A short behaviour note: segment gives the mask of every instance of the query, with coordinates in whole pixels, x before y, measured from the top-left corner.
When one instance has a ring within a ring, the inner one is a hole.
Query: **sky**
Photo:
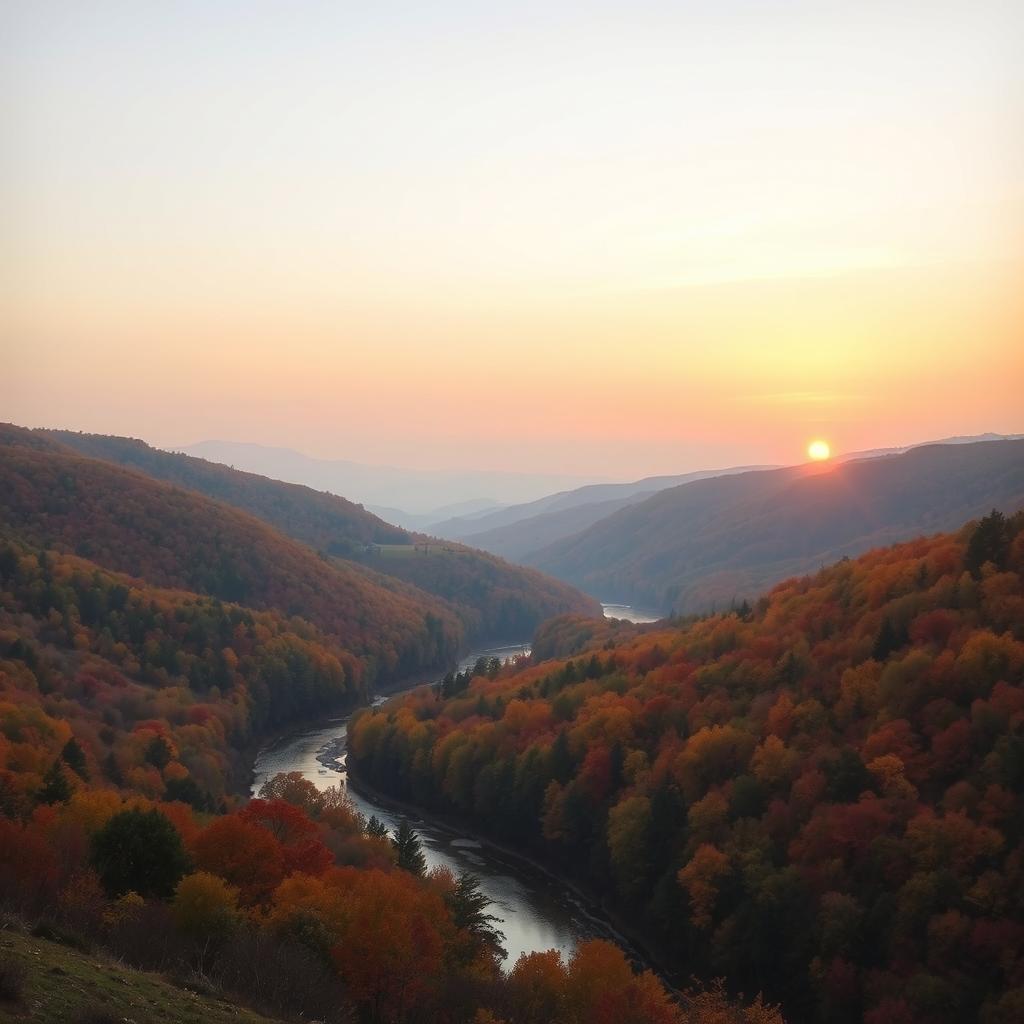
[[[422,468],[477,468],[627,478],[718,466],[799,461],[814,436],[845,452],[959,434],[1024,431],[1024,4],[984,0],[876,2],[462,3],[60,2],[7,0],[0,9],[0,420],[137,436],[168,447],[215,438],[291,447],[311,455]]]

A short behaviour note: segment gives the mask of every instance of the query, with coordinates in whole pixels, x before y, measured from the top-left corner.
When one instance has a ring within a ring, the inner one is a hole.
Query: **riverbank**
[[[347,731],[351,716],[361,709],[353,707],[327,723],[321,719],[303,732],[292,729],[275,745],[262,749],[254,766],[252,792],[274,775],[284,772],[296,772],[322,790],[339,783],[345,785],[358,811],[367,819],[376,815],[390,831],[397,828],[402,817],[413,818],[430,868],[444,866],[457,874],[466,870],[480,878],[481,891],[489,901],[489,911],[499,916],[506,939],[505,970],[512,967],[520,955],[555,949],[567,960],[580,943],[597,937],[617,943],[639,967],[653,969],[669,986],[674,975],[642,936],[602,901],[600,893],[585,886],[530,850],[520,850],[478,833],[474,826],[451,815],[426,813],[420,808],[377,792],[371,784],[347,776]],[[470,667],[479,657],[506,656],[529,652],[525,643],[469,652],[460,662],[459,668]],[[423,679],[412,679],[395,686],[391,694],[377,693],[375,702],[422,685]]]
[[[472,823],[458,816],[434,811],[429,811],[380,791],[376,787],[355,775],[347,764],[343,767],[335,764],[334,769],[345,776],[346,786],[370,801],[409,819],[410,823],[423,822],[438,830],[445,830],[455,835],[471,838],[481,846],[509,861],[527,866],[573,894],[575,905],[606,933],[608,937],[623,949],[635,968],[652,970],[673,995],[683,998],[678,985],[683,981],[677,972],[670,971],[644,938],[618,913],[604,904],[599,894],[540,858],[518,848],[512,847],[476,831]]]
[[[373,689],[364,702],[345,703],[329,711],[290,721],[288,725],[270,734],[263,734],[252,739],[239,753],[245,768],[232,772],[230,790],[240,795],[253,793],[259,759],[265,752],[287,742],[289,738],[303,732],[334,726],[342,726],[354,714],[361,709],[373,706],[375,702],[409,692],[425,685],[433,685],[440,678],[438,669],[429,669],[414,675],[391,680]],[[454,671],[475,654],[475,649],[461,656],[450,671]],[[528,645],[508,641],[502,649],[524,648]],[[325,767],[334,770],[342,770],[335,765],[325,763]]]

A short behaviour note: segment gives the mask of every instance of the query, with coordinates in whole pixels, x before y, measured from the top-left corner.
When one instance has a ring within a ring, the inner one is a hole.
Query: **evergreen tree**
[[[188,868],[188,861],[180,834],[168,818],[155,809],[150,811],[128,810],[114,815],[93,839],[92,862],[108,895],[114,898],[132,890],[144,897],[169,897]]]
[[[505,935],[494,926],[494,922],[501,922],[501,918],[487,912],[490,900],[479,890],[479,878],[468,872],[462,872],[458,877],[454,891],[445,898],[455,926],[470,933],[481,946],[489,947],[494,954],[504,957],[506,951],[502,945]]]
[[[112,750],[104,761],[104,772],[109,781],[118,786],[122,785],[124,780],[120,767]]]
[[[171,761],[172,754],[166,739],[162,736],[155,736],[145,751],[145,760],[162,772]]]
[[[373,815],[368,820],[365,827],[365,831],[368,836],[380,838],[385,838],[389,835],[386,825],[380,819]]]
[[[42,786],[37,795],[37,801],[42,804],[66,803],[71,797],[73,789],[64,771],[60,758],[53,763],[44,776]]]
[[[567,782],[571,776],[574,766],[574,761],[570,752],[566,730],[558,730],[555,740],[551,746],[549,756],[549,772],[552,778],[563,784]]]
[[[1004,515],[994,508],[989,515],[981,519],[969,538],[965,560],[966,566],[973,576],[978,577],[984,564],[991,562],[999,569],[1005,568],[1010,546],[1010,532]]]
[[[397,852],[399,867],[416,875],[424,875],[426,868],[426,860],[421,847],[421,842],[406,818],[402,818],[397,832],[391,841]]]
[[[883,662],[893,653],[905,645],[908,640],[906,629],[898,629],[893,623],[890,617],[886,616],[883,620],[872,651],[872,658],[877,661]]]
[[[209,809],[209,801],[207,796],[190,775],[180,779],[174,778],[167,780],[165,787],[165,800],[170,801],[178,801],[189,805],[198,811],[205,811]]]
[[[69,767],[82,779],[87,781],[89,777],[85,754],[75,738],[71,737],[65,745],[61,753],[61,760]]]
[[[827,781],[827,791],[830,798],[838,802],[855,802],[862,792],[872,788],[873,780],[858,752],[851,747],[844,747],[836,759],[822,764]]]

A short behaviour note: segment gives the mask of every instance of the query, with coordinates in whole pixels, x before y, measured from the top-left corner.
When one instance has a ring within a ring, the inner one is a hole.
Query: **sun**
[[[820,461],[827,460],[831,454],[831,450],[829,445],[825,440],[817,439],[809,443],[807,449],[807,454],[810,459],[816,461]]]

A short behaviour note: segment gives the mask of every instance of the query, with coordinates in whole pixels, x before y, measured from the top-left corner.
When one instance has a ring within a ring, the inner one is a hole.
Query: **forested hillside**
[[[841,557],[857,555],[877,546],[950,529],[995,507],[1013,510],[1024,506],[1024,440],[1007,440],[922,446],[899,455],[838,463],[822,463],[701,480],[663,491],[525,559],[529,563],[605,600],[685,613],[702,612],[755,598],[771,585],[790,575],[812,571]]]
[[[191,1004],[187,1020],[199,1020],[209,997],[216,996],[217,1017],[243,1019],[239,1004],[288,1020],[378,1024],[717,1024],[727,1015],[750,1024],[782,1024],[778,1013],[758,1001],[743,1010],[714,989],[692,993],[678,1005],[650,972],[636,974],[621,951],[606,942],[585,942],[567,962],[552,952],[522,957],[507,976],[500,969],[500,941],[472,877],[422,871],[413,837],[392,841],[372,822],[362,821],[338,789],[321,792],[296,774],[273,779],[259,799],[245,802],[237,796],[253,739],[297,717],[331,709],[361,694],[360,662],[307,622],[175,590],[156,588],[71,555],[0,537],[0,910],[5,938],[0,944],[0,1019],[95,1024],[123,1005],[137,1024],[157,1024]]]
[[[122,784],[145,797],[177,799],[206,810],[220,806],[233,787],[246,777],[248,751],[252,740],[297,719],[338,709],[367,697],[362,661],[302,619],[244,607],[182,591],[157,588],[72,555],[40,550],[0,536],[0,659],[4,664],[0,711],[0,810],[13,818],[26,816],[53,769],[45,749],[54,744],[58,750],[74,736],[83,753],[84,777],[109,785]]]
[[[19,432],[9,429],[2,437],[15,437],[15,444],[0,444],[0,522],[35,546],[75,553],[109,569],[128,573],[158,587],[177,587],[224,600],[304,618],[364,660],[370,681],[400,678],[416,671],[450,665],[464,636],[459,621],[436,602],[386,590],[346,563],[333,563],[249,515],[198,494],[103,462],[62,450],[43,451],[19,444]]]
[[[430,538],[392,526],[353,503],[335,495],[241,471],[184,454],[163,452],[134,439],[60,431],[37,432],[88,456],[125,466],[231,504],[261,519],[287,535],[333,558],[354,562],[413,585],[426,594],[391,588],[422,602],[430,594],[443,600],[442,608],[460,618],[467,640],[525,638],[546,618],[567,612],[600,615],[599,604],[568,585],[532,569],[512,565],[493,555],[451,542],[440,544]]]
[[[513,565],[493,555],[457,543],[413,534],[413,548],[371,548],[360,557],[361,564],[443,598],[463,622],[470,637],[488,639],[527,638],[548,618],[569,612],[590,617],[601,617],[601,603],[569,585],[535,569]]]
[[[300,485],[277,481],[188,455],[161,451],[138,439],[55,430],[42,433],[89,457],[116,463],[198,492],[245,510],[277,527],[281,531],[331,555],[346,555],[366,544],[409,544],[409,532],[385,522],[362,507],[341,497]]]
[[[533,666],[447,680],[361,714],[350,730],[350,769],[385,791],[464,818],[497,837],[522,845],[592,888],[651,941],[681,977],[723,975],[735,990],[765,991],[791,1020],[891,1024],[1020,1021],[1024,1008],[1024,517],[993,514],[961,531],[882,549],[780,585],[751,608],[651,627],[557,619],[537,639]]]

